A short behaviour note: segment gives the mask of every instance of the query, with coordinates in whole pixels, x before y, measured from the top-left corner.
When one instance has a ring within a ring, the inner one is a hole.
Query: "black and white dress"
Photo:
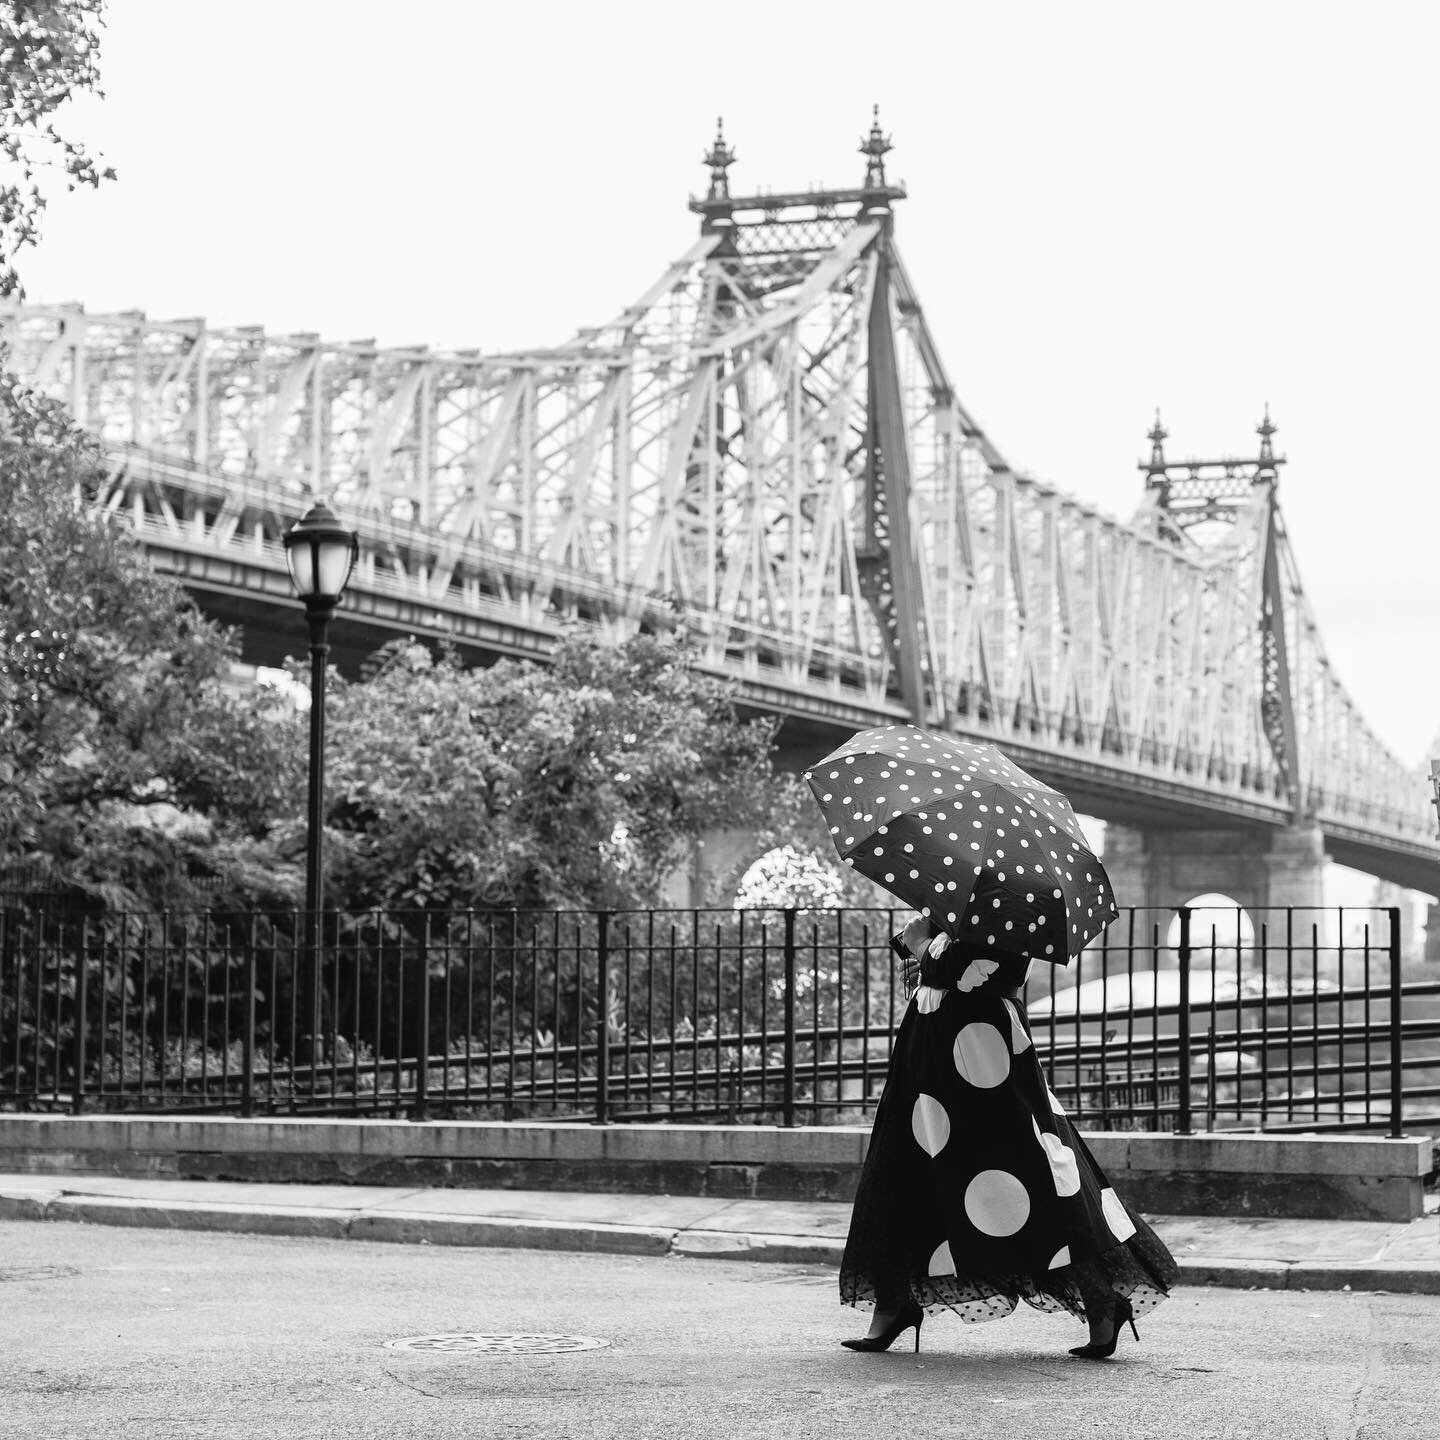
[[[1121,1201],[1051,1092],[1036,1055],[1020,996],[1028,964],[1025,958],[953,943],[939,959],[923,959],[919,986],[902,1020],[858,1188],[840,1276],[841,1300],[851,1305],[894,1309],[909,1296],[930,1313],[949,1308],[969,1323],[1002,1318],[1022,1300],[1040,1310],[1065,1310],[1081,1317],[1118,1295],[1129,1298],[1137,1315],[1159,1303],[1179,1276],[1176,1262],[1151,1228]]]

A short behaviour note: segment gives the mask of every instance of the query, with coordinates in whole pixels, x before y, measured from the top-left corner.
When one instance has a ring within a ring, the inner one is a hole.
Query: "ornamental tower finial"
[[[867,191],[883,190],[887,188],[883,156],[893,148],[889,137],[882,133],[878,120],[878,103],[873,108],[872,126],[868,136],[862,139],[859,152],[867,156],[867,166],[863,189]]]
[[[1149,475],[1164,474],[1166,465],[1163,449],[1163,441],[1168,438],[1168,432],[1163,428],[1160,411],[1157,406],[1153,428],[1146,435],[1153,442],[1149,468]]]
[[[1261,445],[1259,463],[1261,468],[1274,470],[1275,460],[1271,438],[1278,429],[1271,420],[1267,401],[1264,408],[1264,416],[1260,425],[1256,427],[1256,431],[1261,437]]]
[[[701,161],[710,167],[711,174],[707,202],[711,203],[728,201],[730,197],[727,172],[729,166],[735,162],[736,155],[727,145],[723,132],[723,117],[718,117],[716,137],[709,152]]]

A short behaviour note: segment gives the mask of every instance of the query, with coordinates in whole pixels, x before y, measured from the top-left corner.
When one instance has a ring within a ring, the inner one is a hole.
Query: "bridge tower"
[[[1253,612],[1259,631],[1261,721],[1288,812],[1288,824],[1267,829],[1137,827],[1111,823],[1107,828],[1105,862],[1121,902],[1150,906],[1179,905],[1202,893],[1224,893],[1247,908],[1323,905],[1324,840],[1320,824],[1307,805],[1296,717],[1297,707],[1286,618],[1295,608],[1284,569],[1284,529],[1277,501],[1279,468],[1287,462],[1273,450],[1274,425],[1267,404],[1259,426],[1260,449],[1257,458],[1167,461],[1163,444],[1169,437],[1158,412],[1148,436],[1152,454],[1138,466],[1146,475],[1146,498],[1140,516],[1143,527],[1214,566],[1231,563],[1235,532],[1258,533],[1261,556]]]
[[[719,235],[716,259],[806,258],[811,241],[849,209],[853,222],[875,226],[863,328],[865,337],[863,437],[858,458],[862,493],[853,553],[859,593],[874,615],[905,711],[917,723],[925,723],[934,686],[920,576],[920,555],[912,519],[911,447],[895,330],[895,313],[905,314],[905,295],[893,238],[893,204],[906,196],[905,188],[886,179],[885,155],[894,147],[878,123],[878,104],[872,111],[872,126],[858,147],[867,164],[859,190],[822,190],[732,197],[727,172],[737,157],[724,138],[723,119],[703,163],[711,170],[706,198],[690,205],[701,217],[701,235]],[[713,306],[716,318],[733,324],[758,297],[738,276],[721,283]],[[723,403],[717,413],[716,445],[725,448],[748,437],[727,432]],[[736,211],[752,216],[746,227],[737,226]]]
[[[894,202],[906,198],[905,186],[888,181],[884,158],[894,146],[879,124],[877,104],[872,110],[872,125],[857,147],[867,166],[859,190],[815,190],[733,197],[727,171],[738,157],[725,140],[721,118],[710,151],[702,158],[711,175],[706,197],[689,207],[701,215],[701,234],[721,237],[713,255],[738,259],[766,254],[805,256],[808,236],[832,224],[847,209],[855,222],[876,226],[864,318],[864,408],[858,458],[859,491],[853,553],[856,590],[873,615],[906,715],[919,725],[932,718],[935,681],[927,633],[920,550],[912,522],[911,446],[895,329],[895,315],[918,312],[908,293],[894,245]],[[670,877],[668,898],[686,904],[702,904],[734,888],[745,868],[758,857],[749,834],[716,829],[703,838],[686,874]],[[716,315],[731,323],[743,317],[747,297],[742,288],[722,281],[714,303]],[[769,234],[759,244],[736,224],[735,211],[764,216],[760,224]],[[716,408],[716,446],[728,447],[723,405]]]

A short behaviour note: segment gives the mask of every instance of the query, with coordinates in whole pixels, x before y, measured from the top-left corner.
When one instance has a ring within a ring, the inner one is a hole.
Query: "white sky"
[[[121,0],[110,16],[101,59],[108,99],[72,107],[69,127],[99,145],[120,179],[99,194],[57,195],[24,272],[30,297],[351,339],[489,348],[553,344],[623,308],[687,246],[697,227],[684,202],[706,183],[700,159],[723,112],[739,190],[857,184],[872,100],[895,141],[889,172],[909,184],[896,235],[964,404],[1013,463],[1117,515],[1139,503],[1146,428],[1160,405],[1174,457],[1252,452],[1264,402],[1280,427],[1283,510],[1331,659],[1372,725],[1406,762],[1419,761],[1440,724],[1434,617],[1440,609],[1434,407],[1440,376],[1440,7],[1430,3],[957,3],[737,0],[718,6],[623,1]]]

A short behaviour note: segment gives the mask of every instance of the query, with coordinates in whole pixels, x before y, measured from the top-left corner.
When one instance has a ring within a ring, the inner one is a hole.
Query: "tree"
[[[59,171],[71,191],[79,185],[97,187],[103,179],[115,179],[113,169],[102,169],[83,147],[59,134],[52,116],[68,97],[85,91],[99,94],[98,51],[103,0],[5,0],[0,5],[0,150],[11,164],[16,178],[0,185],[0,296],[22,293],[17,267],[18,252],[36,242],[45,201],[40,182],[41,171]]]
[[[779,777],[772,791],[767,822],[757,837],[762,854],[741,878],[734,904],[887,909],[896,905],[893,897],[872,881],[840,859],[819,808],[807,784],[797,775]]]
[[[827,867],[811,852],[798,850],[790,843],[769,850],[745,870],[732,903],[736,909],[775,907],[828,908],[839,906],[842,902],[841,880],[831,867]]]
[[[176,584],[156,574],[127,526],[88,505],[103,474],[99,445],[72,424],[62,406],[14,384],[0,385],[0,681],[0,861],[41,874],[48,886],[80,890],[119,908],[198,907],[207,900],[274,902],[293,893],[295,876],[276,860],[267,842],[274,819],[291,807],[303,762],[303,741],[295,718],[256,693],[228,685],[234,647],[230,637],[200,615]],[[196,883],[206,876],[216,883],[203,896]]]
[[[712,826],[764,824],[775,782],[770,767],[771,723],[737,719],[728,685],[698,672],[681,642],[640,635],[616,646],[573,637],[560,644],[549,666],[505,660],[486,670],[463,670],[453,656],[410,647],[366,685],[336,684],[330,721],[329,804],[330,901],[340,908],[378,906],[444,908],[620,908],[657,904],[664,881],[696,837]]]

